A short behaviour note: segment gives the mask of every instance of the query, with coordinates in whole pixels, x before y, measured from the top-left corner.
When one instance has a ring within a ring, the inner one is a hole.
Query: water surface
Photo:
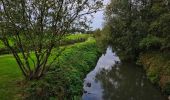
[[[166,100],[164,96],[161,93],[159,89],[158,89],[149,82],[146,77],[145,73],[142,68],[141,68],[134,64],[130,63],[120,63],[119,57],[114,53],[113,53],[111,48],[109,46],[106,51],[106,54],[103,54],[98,61],[98,62],[94,70],[91,71],[86,77],[84,83],[84,92],[82,98],[84,100]]]

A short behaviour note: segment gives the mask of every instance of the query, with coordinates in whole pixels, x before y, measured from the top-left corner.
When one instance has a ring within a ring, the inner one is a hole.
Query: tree
[[[121,55],[128,58],[132,58],[132,59],[136,58],[143,49],[140,48],[140,44],[144,45],[141,47],[148,47],[148,46],[153,49],[155,49],[155,44],[157,45],[156,50],[159,47],[163,49],[169,49],[170,45],[169,43],[170,38],[169,33],[169,28],[170,30],[169,23],[170,18],[169,11],[169,7],[170,1],[168,0],[111,0],[111,3],[106,7],[105,16],[105,27],[109,27],[111,40],[110,38],[110,40],[113,46],[113,48],[121,57]],[[147,48],[143,48],[147,50],[149,49]]]
[[[129,58],[134,59],[139,50],[138,45],[139,42],[143,36],[144,35],[146,34],[147,23],[144,20],[143,22],[145,15],[144,17],[141,13],[144,7],[145,0],[111,0],[111,3],[106,7],[105,16],[105,27],[109,27],[111,40],[110,40],[113,46],[113,49],[119,53],[119,56],[122,56],[121,55],[125,57],[126,56],[129,60]]]
[[[25,78],[30,80],[34,79],[38,79],[46,73],[57,56],[51,61],[49,59],[52,54],[53,48],[59,48],[60,44],[66,33],[71,29],[77,27],[82,27],[87,25],[85,24],[89,21],[88,17],[99,10],[102,6],[102,0],[92,0],[94,1],[88,0],[0,0],[0,39],[4,44],[8,48],[9,48],[15,59]]]

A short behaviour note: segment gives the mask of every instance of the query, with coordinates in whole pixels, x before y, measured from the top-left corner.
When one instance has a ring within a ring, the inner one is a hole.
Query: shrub
[[[141,41],[140,40],[139,47],[142,49],[147,49],[145,50],[152,49],[160,49],[160,48],[162,45],[162,40],[159,38],[155,36],[149,35],[148,36]]]
[[[159,77],[158,74],[155,73],[151,71],[147,73],[147,75],[150,81],[154,84],[155,84],[159,81]]]
[[[164,92],[169,95],[170,95],[170,82],[166,84],[163,88],[163,92]]]
[[[163,52],[165,53],[157,51],[152,51],[150,52],[146,52],[140,55],[140,59],[139,59],[141,64],[143,65],[146,71],[148,79],[154,84],[159,85],[163,92],[167,93],[165,94],[170,94],[170,59],[169,52]]]

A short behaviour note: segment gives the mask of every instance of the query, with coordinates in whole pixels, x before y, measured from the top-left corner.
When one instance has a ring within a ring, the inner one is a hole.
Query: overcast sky
[[[102,28],[102,24],[104,20],[103,19],[104,15],[103,17],[103,13],[105,12],[101,11],[99,13],[98,11],[95,15],[94,13],[94,19],[93,17],[91,26],[93,29],[94,30],[98,28]],[[105,5],[109,3],[110,0],[104,0],[104,3]]]

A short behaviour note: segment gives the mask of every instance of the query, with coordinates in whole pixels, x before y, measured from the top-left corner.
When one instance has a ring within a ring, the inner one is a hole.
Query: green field
[[[66,34],[66,37],[65,35],[61,41],[61,44],[59,44],[63,46],[64,45],[68,45],[80,42],[84,42],[86,40],[90,37],[92,36],[89,34]],[[0,55],[7,54],[11,53],[10,52],[9,49],[7,49],[4,45],[2,41],[0,41]],[[12,45],[15,43],[11,40],[13,39],[9,39],[9,43]]]
[[[70,34],[72,35],[68,35],[66,38],[67,41],[67,39],[70,40],[77,40],[81,38],[82,38],[86,39],[92,35],[89,34]]]

